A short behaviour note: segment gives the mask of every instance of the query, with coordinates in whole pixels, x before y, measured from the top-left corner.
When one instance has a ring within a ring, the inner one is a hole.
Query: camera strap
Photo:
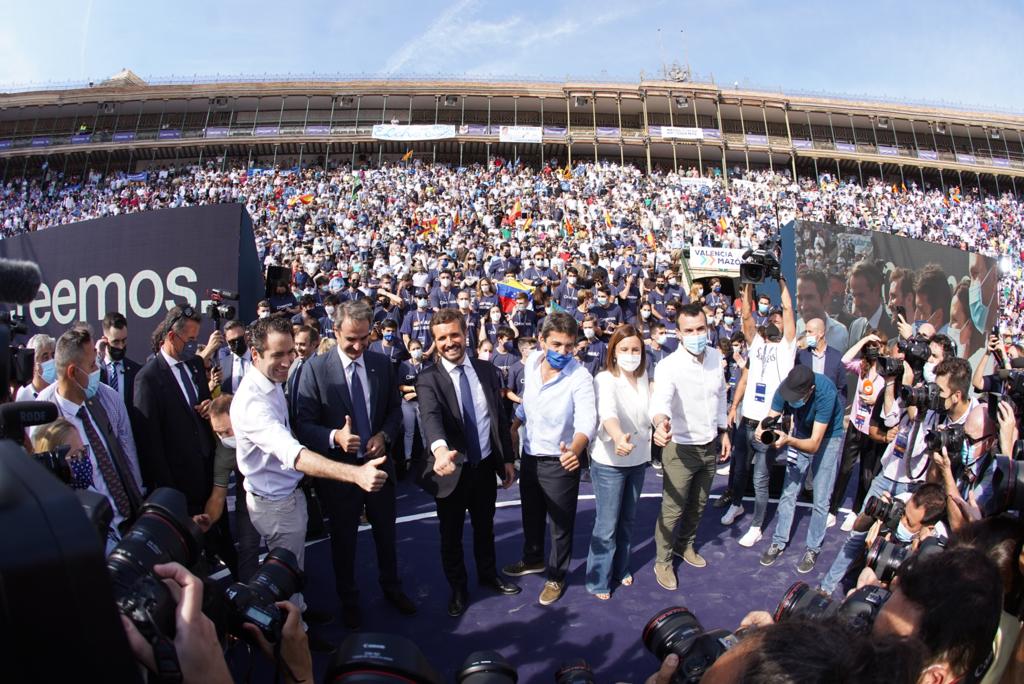
[[[157,632],[150,642],[153,651],[156,674],[155,678],[158,684],[182,684],[183,678],[179,661],[173,641]]]
[[[907,468],[912,480],[916,481],[924,475],[928,468],[931,462],[930,455],[924,453],[923,464],[920,470],[916,473],[911,473],[911,462],[913,458],[915,442],[926,417],[927,412],[923,411],[919,409],[918,414],[919,416],[913,423],[907,447]]]

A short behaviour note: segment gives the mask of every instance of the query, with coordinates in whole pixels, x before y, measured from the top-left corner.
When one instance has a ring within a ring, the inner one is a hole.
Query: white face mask
[[[638,369],[641,361],[641,354],[623,354],[616,357],[618,366],[623,370],[628,372],[632,372]]]
[[[325,311],[328,316],[333,316],[333,315],[335,311],[335,307],[333,306],[325,306]]]
[[[501,314],[497,312],[491,312],[490,317],[491,321],[496,323],[500,321],[501,319]]]
[[[667,339],[667,335],[663,334],[662,334],[655,337],[655,341],[659,346],[664,345]]]
[[[597,300],[598,304],[603,307],[607,305],[608,301],[607,297],[598,297]]]
[[[490,360],[491,356],[491,352],[489,351],[481,351],[478,356],[480,360],[486,360],[484,361]]]
[[[259,313],[259,318],[261,319],[265,319],[269,317],[271,312],[267,311],[263,311]]]
[[[593,328],[584,328],[583,331],[585,337],[589,340],[594,339],[595,335],[595,332]]]
[[[469,309],[471,303],[467,300],[459,300],[458,305],[460,309],[465,310]]]
[[[423,355],[423,349],[415,349],[410,351],[410,356],[411,354],[412,359],[417,360],[421,359]]]
[[[226,448],[231,449],[236,449],[236,439],[234,435],[221,437],[220,441]]]

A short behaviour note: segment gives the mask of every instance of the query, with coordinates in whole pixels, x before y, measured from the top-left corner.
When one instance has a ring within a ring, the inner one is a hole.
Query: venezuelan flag
[[[521,292],[526,294],[528,301],[532,302],[532,287],[513,279],[508,279],[497,284],[496,289],[502,310],[506,313],[514,312],[515,304],[515,298]]]

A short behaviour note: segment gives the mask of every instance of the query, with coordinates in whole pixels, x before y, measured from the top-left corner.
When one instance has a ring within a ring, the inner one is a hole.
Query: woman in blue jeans
[[[603,601],[610,599],[612,582],[628,587],[633,580],[629,567],[632,528],[647,466],[651,458],[651,429],[648,414],[650,386],[646,373],[646,351],[641,334],[635,327],[628,325],[619,328],[609,341],[606,368],[594,378],[599,428],[592,450],[590,472],[596,500],[596,516],[588,558],[586,580],[587,590]]]

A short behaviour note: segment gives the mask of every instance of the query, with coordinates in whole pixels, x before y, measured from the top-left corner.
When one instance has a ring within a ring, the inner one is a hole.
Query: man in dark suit
[[[176,307],[168,312],[157,333],[160,344],[158,351],[137,374],[134,387],[134,416],[133,425],[143,480],[149,491],[165,486],[180,490],[185,496],[189,515],[202,514],[213,485],[213,460],[216,442],[208,417],[211,399],[203,362],[196,354],[201,317],[198,310],[190,306]],[[225,515],[204,536],[205,548],[221,557],[237,575],[237,558]]]
[[[102,322],[103,335],[98,346],[101,382],[116,390],[128,408],[134,405],[134,381],[142,365],[126,357],[128,336],[127,321],[123,314],[116,312],[108,312]]]
[[[834,383],[840,397],[845,403],[847,391],[847,372],[842,363],[842,352],[828,345],[825,336],[825,325],[823,320],[815,318],[806,322],[805,338],[806,347],[799,350],[797,354],[795,364],[806,366],[816,373],[822,374]]]
[[[334,330],[337,342],[337,349],[309,361],[302,371],[295,403],[295,434],[305,446],[334,460],[357,465],[385,454],[401,430],[402,413],[393,364],[383,355],[367,352],[373,312],[363,300],[351,300],[340,305],[335,313]],[[358,629],[362,623],[354,568],[358,525],[364,507],[372,528],[377,554],[379,578],[385,597],[404,614],[414,614],[417,608],[402,590],[397,568],[395,523],[396,513],[394,464],[388,460],[382,468],[389,477],[379,492],[367,492],[352,484],[320,479],[315,485],[330,518],[332,554],[336,578],[336,586],[342,605],[344,622],[350,629]]]
[[[849,342],[851,346],[868,334],[869,330],[877,330],[885,334],[888,339],[896,338],[897,331],[890,315],[886,310],[882,292],[883,274],[877,265],[868,261],[860,261],[851,269],[848,282],[853,301],[854,314],[858,317],[850,325]],[[847,350],[839,350],[842,354]]]
[[[245,339],[245,325],[238,320],[233,320],[224,325],[224,336],[228,352],[220,357],[221,378],[221,394],[235,394],[239,385],[247,370],[252,365],[251,354]]]
[[[431,331],[440,356],[439,363],[424,369],[417,378],[416,391],[420,407],[420,422],[427,448],[426,465],[419,470],[421,487],[436,497],[440,533],[442,564],[452,590],[447,613],[455,618],[465,611],[468,602],[467,573],[464,562],[462,543],[465,514],[468,509],[474,532],[473,547],[479,583],[501,594],[518,594],[521,588],[504,580],[497,572],[493,527],[496,498],[496,475],[507,489],[515,479],[514,459],[509,420],[502,404],[502,380],[496,367],[489,362],[469,358],[466,354],[466,325],[463,315],[456,309],[439,309],[431,319]]]

